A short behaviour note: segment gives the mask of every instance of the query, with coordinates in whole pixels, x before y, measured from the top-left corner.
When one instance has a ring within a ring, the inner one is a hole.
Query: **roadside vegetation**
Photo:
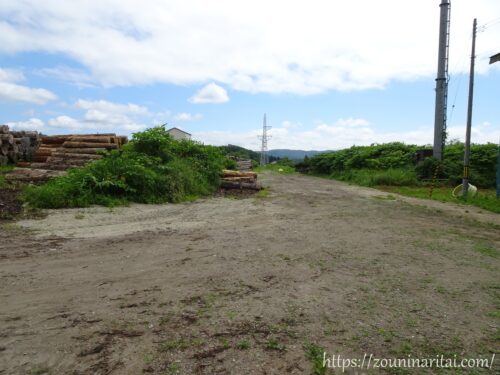
[[[271,163],[264,166],[258,166],[254,168],[255,172],[260,173],[264,171],[269,171],[282,174],[291,174],[296,173],[295,163],[287,158],[283,158],[276,161],[271,162]]]
[[[167,132],[164,125],[133,134],[131,141],[120,150],[112,151],[102,159],[94,161],[79,169],[72,169],[64,176],[53,179],[40,186],[28,185],[23,192],[22,199],[32,207],[40,208],[84,207],[94,204],[107,206],[122,205],[129,202],[150,203],[179,202],[210,194],[218,188],[220,175],[223,168],[231,168],[235,163],[227,159],[220,148],[186,140],[176,141]]]
[[[398,143],[391,143],[368,146],[354,146],[350,148],[321,154],[308,158],[296,165],[297,169],[304,173],[336,179],[359,185],[380,188],[384,190],[410,196],[475,205],[496,212],[500,212],[500,200],[496,199],[494,190],[496,178],[498,146],[494,144],[471,145],[471,183],[480,189],[476,197],[470,197],[466,200],[453,197],[451,193],[453,188],[461,183],[463,167],[463,154],[464,144],[456,142],[452,142],[445,147],[444,161],[440,163],[435,158],[429,157],[417,163],[415,157],[416,151],[423,147]],[[431,197],[430,192],[435,173],[437,187],[433,189]]]

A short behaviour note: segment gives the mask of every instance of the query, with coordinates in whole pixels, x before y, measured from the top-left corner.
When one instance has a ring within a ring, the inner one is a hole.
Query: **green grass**
[[[270,350],[283,352],[286,351],[286,345],[274,339],[270,339],[266,344],[266,349]]]
[[[288,175],[297,173],[294,167],[277,163],[275,164],[269,164],[265,166],[260,166],[254,169],[255,172],[260,173],[264,171],[270,171],[276,173]]]
[[[240,350],[246,350],[250,348],[250,343],[246,340],[241,340],[236,343],[236,348]]]
[[[323,357],[326,350],[315,344],[309,343],[304,345],[303,350],[304,348],[306,358],[311,362],[312,366],[312,374],[317,375],[325,375],[327,371],[327,367],[323,363]]]
[[[407,196],[435,200],[443,202],[451,202],[466,205],[474,205],[493,212],[500,213],[500,199],[496,198],[496,192],[492,189],[479,189],[477,195],[474,197],[470,197],[465,200],[461,198],[456,198],[452,196],[452,187],[435,187],[432,194],[432,197],[429,197],[430,186],[376,186],[376,188],[387,192],[396,193]]]
[[[379,185],[398,186],[413,185],[417,183],[416,175],[414,171],[410,169],[398,168],[390,168],[385,170],[357,169],[350,170],[339,173],[335,173],[330,176],[331,178],[338,179],[342,181],[351,182],[358,185],[365,186],[375,186]]]
[[[8,183],[6,180],[4,175],[9,172],[13,170],[15,168],[12,166],[0,166],[0,189],[4,189],[8,187]]]

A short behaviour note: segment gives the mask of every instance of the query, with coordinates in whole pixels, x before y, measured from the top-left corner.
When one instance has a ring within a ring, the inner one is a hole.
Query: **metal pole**
[[[473,23],[472,46],[471,59],[470,72],[469,89],[468,106],[467,117],[466,136],[464,150],[464,162],[463,181],[462,186],[463,194],[463,198],[467,198],[468,188],[469,188],[470,164],[470,152],[471,134],[472,116],[473,98],[474,80],[475,58],[475,47],[476,39],[477,23],[477,19],[474,19]]]
[[[443,154],[443,148],[446,129],[446,120],[448,84],[447,78],[448,72],[449,38],[450,12],[450,0],[442,0],[440,6],[439,48],[438,57],[438,71],[436,81],[436,89],[435,112],[433,156],[439,160],[442,160]]]
[[[499,146],[497,164],[497,170],[496,187],[496,197],[499,198],[500,198],[500,143],[499,141]]]

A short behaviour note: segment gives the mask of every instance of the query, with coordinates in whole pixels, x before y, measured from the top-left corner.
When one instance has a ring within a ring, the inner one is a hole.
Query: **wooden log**
[[[40,169],[47,169],[50,165],[48,163],[42,162],[32,162],[30,166],[31,168]]]
[[[38,148],[35,153],[36,156],[49,156],[58,151],[55,150],[57,149],[45,148]]]
[[[19,146],[16,144],[12,144],[10,145],[9,146],[9,151],[11,151],[15,153],[18,153],[19,151]]]
[[[66,174],[63,172],[44,169],[40,169],[34,168],[32,163],[32,168],[17,168],[7,174],[6,177],[9,180],[13,180],[27,182],[41,182],[46,181],[49,179]]]
[[[83,137],[102,136],[116,136],[116,133],[96,133],[92,134],[62,134],[49,136],[52,137]]]
[[[62,144],[67,141],[70,137],[68,136],[49,136],[47,137],[42,137],[41,141],[43,145],[44,144]]]
[[[225,177],[221,179],[221,181],[226,182],[242,182],[255,183],[255,178],[251,177]]]
[[[29,162],[22,161],[18,161],[16,165],[16,167],[25,168],[29,168],[31,165],[31,163]]]
[[[44,148],[50,148],[54,149],[61,148],[62,146],[62,144],[51,144],[41,143],[39,146],[39,147]]]
[[[14,137],[10,134],[0,134],[0,139],[2,140],[2,144],[13,144],[14,142]]]
[[[20,138],[20,137],[39,138],[39,133],[35,131],[11,131],[10,133],[15,137]]]
[[[4,145],[0,146],[0,155],[6,156],[8,152],[10,149],[9,144],[2,144]]]
[[[119,145],[115,144],[105,144],[101,143],[81,142],[75,142],[68,141],[64,142],[63,147],[68,148],[100,148],[113,149],[117,149]]]
[[[9,132],[9,126],[7,125],[0,125],[0,134],[5,134]]]
[[[242,189],[251,190],[260,190],[262,189],[261,185],[255,182],[251,183],[245,182],[227,182],[221,181],[221,187],[225,189],[239,189],[244,190]]]
[[[257,174],[254,172],[232,171],[234,170],[223,170],[223,176],[226,177],[250,177],[257,178]]]
[[[55,151],[59,153],[72,154],[95,154],[106,153],[107,151],[105,148],[101,147],[97,148],[59,148]]]
[[[81,142],[100,143],[114,143],[112,142],[114,138],[115,137],[105,136],[88,136],[84,137],[72,137],[68,139],[68,141],[73,142]]]
[[[18,159],[18,155],[17,152],[12,151],[8,151],[8,155],[7,153],[8,158],[13,164],[17,163]]]
[[[73,153],[55,152],[51,154],[51,156],[66,159],[78,159],[97,160],[102,158],[103,156],[102,155],[94,154],[89,154]]]
[[[47,162],[47,160],[49,156],[41,156],[35,155],[32,157],[32,161],[36,163],[43,163]]]

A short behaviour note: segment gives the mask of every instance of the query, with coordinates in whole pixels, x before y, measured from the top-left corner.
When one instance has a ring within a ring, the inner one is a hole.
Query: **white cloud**
[[[24,80],[24,75],[19,70],[4,69],[0,68],[0,100],[27,102],[37,104],[44,104],[57,98],[51,91],[41,88],[33,88],[17,84],[16,82]]]
[[[122,104],[114,103],[108,101],[102,100],[91,101],[79,99],[75,104],[75,107],[86,110],[101,111],[108,113],[117,114],[125,114],[144,115],[148,115],[149,113],[148,109],[145,107],[130,103],[126,104]]]
[[[223,87],[219,86],[214,83],[210,83],[205,86],[198,91],[195,96],[191,97],[189,101],[196,104],[213,103],[224,103],[229,101],[228,95],[226,91]]]
[[[13,130],[27,130],[40,131],[44,130],[45,126],[44,122],[41,120],[37,118],[30,118],[30,119],[26,121],[12,122],[8,122],[7,125]]]
[[[126,133],[134,132],[145,129],[146,125],[142,121],[143,117],[152,115],[147,108],[132,103],[124,104],[111,102],[103,100],[92,101],[80,99],[73,104],[75,108],[85,111],[82,118],[77,119],[66,115],[57,116],[48,120],[48,126],[52,128],[63,129],[80,132],[88,131]]]
[[[72,2],[3,0],[0,4],[0,53],[13,53],[27,51],[40,51],[63,54],[81,64],[96,83],[104,85],[130,85],[162,82],[185,85],[217,82],[233,89],[252,92],[311,94],[332,90],[357,90],[382,87],[392,80],[410,80],[422,77],[433,78],[436,69],[439,16],[438,0],[405,2],[403,7],[400,0],[362,0],[351,2],[343,0],[276,1],[256,0],[250,2],[227,0],[212,2],[197,0],[172,1],[152,0],[146,2],[110,0]],[[466,73],[472,17],[477,17],[481,24],[499,16],[500,6],[499,0],[452,0],[450,69]],[[478,70],[500,69],[500,64],[488,66],[488,55],[497,52],[500,28],[496,24],[478,35]],[[62,72],[71,79],[73,73]]]
[[[433,127],[422,127],[413,131],[390,132],[380,131],[364,119],[340,119],[332,124],[320,124],[309,130],[296,130],[285,126],[273,128],[269,131],[271,138],[268,145],[269,149],[279,149],[283,148],[309,150],[332,150],[345,148],[355,145],[369,145],[373,143],[382,143],[399,141],[411,144],[423,145],[432,143]],[[236,144],[254,150],[260,150],[260,142],[258,137],[261,133],[260,128],[251,131],[240,133],[217,131],[199,132],[193,133],[193,138],[214,145]],[[472,129],[472,143],[497,143],[500,138],[500,126],[493,126],[488,123],[475,124]],[[464,140],[465,128],[462,124],[448,127],[449,139],[455,139]]]
[[[202,115],[200,114],[192,114],[183,112],[175,115],[174,118],[175,121],[193,121],[198,120],[202,118]]]
[[[68,82],[80,88],[89,88],[96,87],[96,85],[92,83],[93,79],[89,73],[85,71],[80,69],[76,69],[66,66],[59,66],[52,68],[45,68],[33,71],[38,75],[46,77],[54,78]]]

